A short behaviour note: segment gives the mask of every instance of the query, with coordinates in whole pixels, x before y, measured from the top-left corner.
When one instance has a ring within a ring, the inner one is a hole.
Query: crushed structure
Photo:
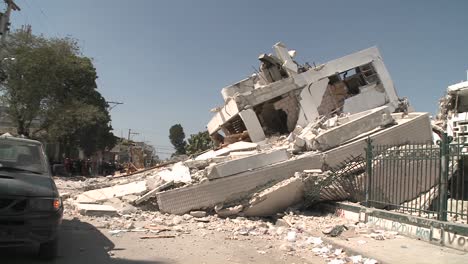
[[[273,46],[276,55],[271,55],[262,54],[259,58],[261,64],[259,72],[246,79],[222,89],[221,93],[225,102],[223,107],[214,108],[215,114],[206,127],[214,140],[219,142],[223,137],[230,137],[247,131],[249,138],[252,142],[259,142],[276,133],[285,134],[292,132],[298,126],[305,127],[310,123],[322,116],[329,116],[342,113],[353,114],[381,106],[388,106],[390,112],[394,111],[399,107],[400,101],[396,93],[393,83],[377,48],[373,47],[314,67],[307,65],[299,65],[294,59],[295,51],[289,51],[284,44],[278,43]]]
[[[266,216],[273,215],[306,200],[314,201],[349,200],[357,201],[362,198],[365,179],[362,157],[365,157],[366,139],[380,145],[401,145],[417,142],[421,143],[432,142],[433,136],[429,113],[412,112],[407,100],[398,98],[393,83],[377,48],[372,47],[317,66],[301,65],[294,60],[295,51],[288,50],[284,44],[278,43],[273,46],[275,54],[263,54],[259,56],[260,70],[248,78],[221,90],[225,105],[213,109],[214,115],[207,125],[209,134],[217,147],[194,158],[151,170],[139,175],[131,176],[134,180],[86,192],[78,196],[74,202],[78,204],[103,204],[111,206],[119,200],[129,205],[115,210],[134,210],[133,206],[155,205],[160,212],[179,215],[190,214],[202,217],[203,212],[211,212],[223,217],[235,215],[254,216]],[[407,202],[418,197],[406,197],[402,202]],[[430,190],[418,189],[419,194]]]

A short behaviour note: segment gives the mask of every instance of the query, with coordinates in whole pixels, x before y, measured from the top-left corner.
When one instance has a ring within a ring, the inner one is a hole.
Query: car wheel
[[[51,241],[50,241],[40,244],[39,251],[39,257],[42,259],[52,259],[56,257],[57,255],[58,245],[58,241],[59,240],[55,239]]]

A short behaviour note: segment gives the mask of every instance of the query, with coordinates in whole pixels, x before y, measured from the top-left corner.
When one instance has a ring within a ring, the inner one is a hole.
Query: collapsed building
[[[281,42],[273,46],[276,55],[264,54],[259,56],[260,70],[248,78],[221,90],[225,105],[213,109],[214,115],[207,125],[209,134],[218,147],[196,157],[156,171],[144,181],[123,186],[85,192],[78,197],[77,202],[83,204],[101,202],[109,198],[134,195],[135,204],[154,201],[162,213],[183,214],[196,210],[214,211],[222,217],[240,213],[249,216],[264,216],[274,214],[302,200],[356,200],[364,190],[365,172],[362,163],[368,138],[376,144],[389,146],[432,142],[432,129],[428,113],[413,112],[406,99],[398,98],[394,85],[377,48],[372,47],[320,65],[298,64],[294,59],[296,51],[289,50]],[[381,194],[387,198],[393,195],[382,190]],[[355,177],[350,181],[341,180],[351,176]],[[417,197],[406,197],[405,202]],[[343,188],[346,184],[352,188]]]
[[[270,54],[262,54],[259,58],[261,63],[260,72],[254,74],[250,77],[230,86],[223,88],[221,92],[224,100],[224,106],[213,109],[216,113],[207,125],[208,130],[213,139],[217,141],[224,136],[230,138],[247,131],[249,139],[253,142],[259,142],[274,134],[286,134],[291,132],[298,126],[304,127],[320,117],[343,113],[354,114],[381,106],[388,106],[389,111],[393,112],[399,107],[400,101],[396,93],[393,83],[377,48],[373,47],[329,62],[318,66],[300,65],[294,60],[295,51],[289,51],[284,44],[278,43],[273,46],[277,56]]]

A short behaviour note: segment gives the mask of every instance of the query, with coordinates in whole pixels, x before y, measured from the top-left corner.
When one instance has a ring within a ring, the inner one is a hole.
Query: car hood
[[[40,197],[56,197],[57,193],[55,185],[52,178],[46,175],[31,174],[26,172],[17,172],[13,173],[1,171],[0,174],[0,195],[4,196],[17,196]]]

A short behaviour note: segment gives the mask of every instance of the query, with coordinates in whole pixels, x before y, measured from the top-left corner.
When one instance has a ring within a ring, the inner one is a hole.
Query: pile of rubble
[[[83,214],[111,214],[136,210],[135,206],[148,207],[165,213],[182,215],[199,210],[225,217],[234,215],[247,216],[269,216],[282,211],[291,206],[309,201],[338,200],[360,200],[365,178],[362,162],[367,138],[378,144],[398,145],[410,142],[432,142],[431,124],[427,113],[411,112],[406,99],[399,99],[378,50],[370,48],[318,66],[300,65],[294,60],[295,51],[287,50],[284,44],[278,43],[274,47],[277,56],[264,54],[259,57],[261,64],[260,71],[250,77],[221,90],[226,104],[213,110],[214,116],[207,126],[210,134],[217,147],[194,158],[125,177],[86,180],[82,183],[70,183],[69,202]],[[361,157],[361,161],[352,160],[357,157]],[[86,190],[80,194],[76,190]]]

